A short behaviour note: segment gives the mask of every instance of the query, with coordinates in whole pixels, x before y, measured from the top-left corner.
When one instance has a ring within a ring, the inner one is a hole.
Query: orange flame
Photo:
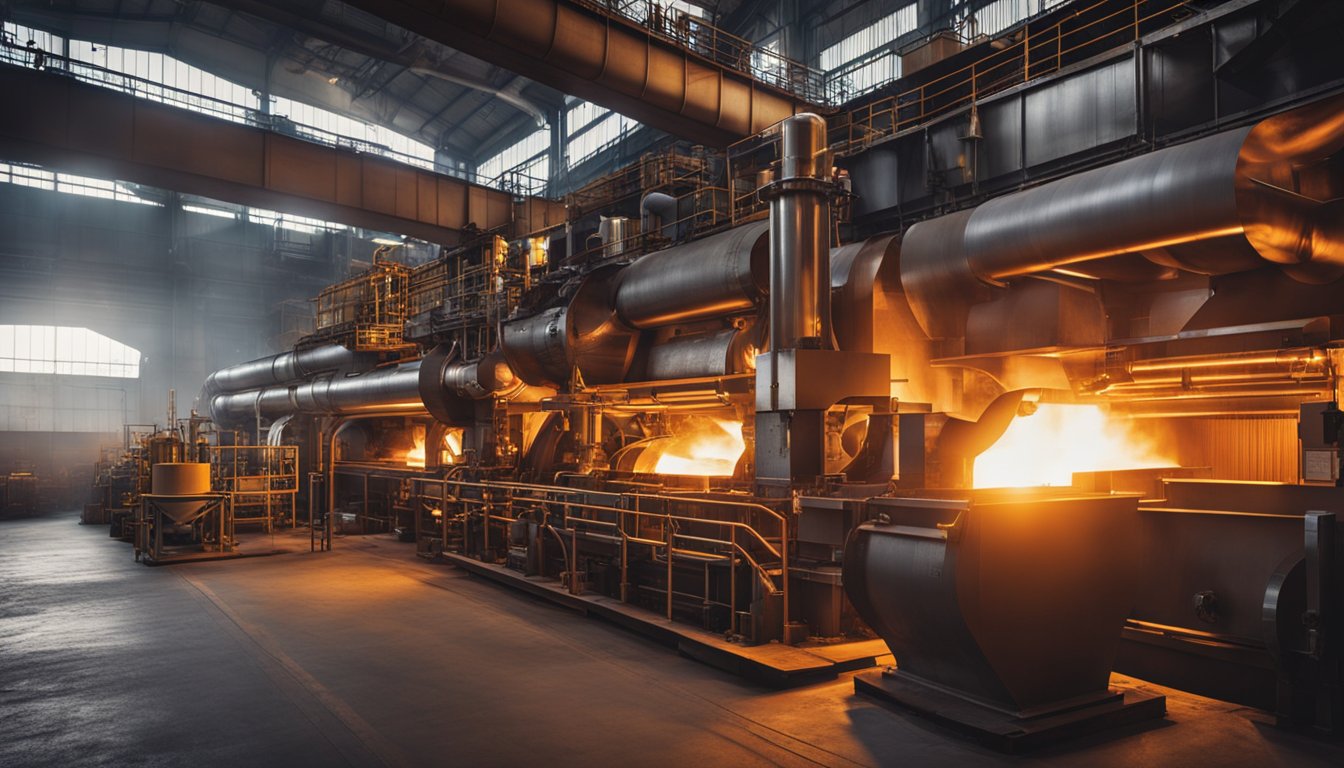
[[[731,477],[745,448],[741,422],[710,418],[697,421],[695,427],[660,442],[650,448],[659,452],[652,472],[659,474],[686,475],[712,477]]]
[[[1158,447],[1125,424],[1108,418],[1098,406],[1041,404],[1033,415],[1016,417],[999,440],[975,460],[973,478],[975,487],[1069,486],[1074,472],[1154,468],[1176,466],[1175,462]]]
[[[414,439],[414,447],[406,453],[406,466],[424,468],[426,463],[425,442],[423,435],[417,433]]]

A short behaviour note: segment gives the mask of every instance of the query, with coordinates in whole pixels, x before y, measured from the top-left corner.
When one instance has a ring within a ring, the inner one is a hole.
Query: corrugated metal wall
[[[1298,461],[1297,419],[1292,417],[1206,417],[1168,420],[1163,426],[1167,441],[1176,448],[1182,466],[1206,466],[1212,468],[1212,477],[1219,479],[1288,482],[1297,482],[1299,472]]]

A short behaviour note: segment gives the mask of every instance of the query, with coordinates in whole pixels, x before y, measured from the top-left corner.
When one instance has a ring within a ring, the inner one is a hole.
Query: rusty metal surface
[[[131,181],[253,206],[269,208],[417,237],[438,243],[455,244],[468,223],[485,230],[514,220],[514,201],[508,193],[365,154],[325,146],[116,93],[54,74],[3,66],[0,70],[0,90],[24,108],[0,112],[0,145],[8,159],[37,163],[53,168]],[[546,206],[525,212],[546,220],[550,212]]]
[[[458,0],[440,3],[358,0],[351,5],[479,58],[692,141],[721,146],[763,130],[808,106],[793,96],[744,73],[695,54],[637,24],[567,0]]]

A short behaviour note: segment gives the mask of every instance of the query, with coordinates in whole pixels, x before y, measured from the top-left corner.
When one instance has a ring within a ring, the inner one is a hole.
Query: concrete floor
[[[268,765],[692,765],[956,765],[1344,765],[1344,749],[1277,731],[1263,713],[1172,692],[1167,721],[1015,759],[962,743],[937,728],[854,696],[850,678],[782,692],[758,689],[613,627],[414,557],[410,546],[382,538],[337,540],[335,552],[150,568],[132,562],[130,546],[108,539],[105,527],[80,527],[70,514],[0,523],[0,766]]]

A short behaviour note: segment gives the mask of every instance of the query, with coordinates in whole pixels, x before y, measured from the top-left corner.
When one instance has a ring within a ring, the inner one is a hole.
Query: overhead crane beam
[[[795,113],[822,109],[781,88],[763,82],[744,71],[752,53],[748,43],[706,25],[698,26],[693,45],[683,45],[638,23],[577,0],[350,0],[349,4],[473,56],[689,140],[721,147],[759,132]],[[725,54],[742,60],[737,68],[722,62]]]
[[[512,194],[354,150],[328,146],[166,105],[81,82],[63,74],[0,65],[0,93],[5,93],[10,108],[0,111],[0,159],[35,163],[57,170],[128,181],[216,199],[411,236],[446,245],[457,244],[469,226],[485,231],[514,221],[519,234],[564,222],[564,206],[534,197],[516,203]]]

